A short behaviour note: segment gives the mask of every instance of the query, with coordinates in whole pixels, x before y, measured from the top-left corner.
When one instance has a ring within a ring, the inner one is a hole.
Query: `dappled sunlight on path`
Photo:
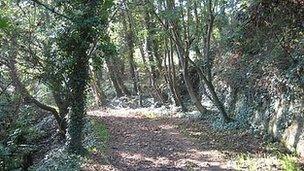
[[[157,118],[159,117],[149,118],[144,115],[139,113],[124,112],[112,110],[107,112],[99,111],[94,111],[89,113],[91,116],[100,118],[105,123],[109,130],[110,136],[108,144],[107,157],[108,163],[105,165],[96,166],[95,170],[230,170],[222,153],[214,149],[206,150],[208,149],[201,150],[194,140],[180,133],[178,126],[183,120],[179,118]]]

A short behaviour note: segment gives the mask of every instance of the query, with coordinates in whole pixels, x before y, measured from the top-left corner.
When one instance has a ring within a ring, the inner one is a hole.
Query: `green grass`
[[[269,141],[266,145],[266,146],[268,150],[269,151],[278,158],[282,168],[285,171],[299,171],[301,170],[299,165],[297,162],[297,155],[295,154],[288,154],[288,152],[282,144],[278,143],[269,143]]]
[[[283,170],[288,171],[299,171],[301,170],[299,165],[298,164],[296,160],[296,157],[292,156],[294,155],[290,155],[286,154],[288,155],[283,155],[280,157],[280,161],[282,165]]]
[[[285,147],[280,144],[281,143],[276,143],[266,142],[265,144],[265,148],[267,152],[261,156],[261,155],[248,154],[244,153],[238,154],[235,160],[237,165],[237,169],[240,170],[250,170],[254,171],[257,170],[261,170],[261,166],[263,170],[277,170],[279,167],[281,170],[288,171],[300,171],[301,167],[298,163],[296,154],[289,154]]]
[[[246,170],[252,171],[256,171],[257,169],[257,167],[256,162],[253,157],[248,154],[244,153],[242,153],[238,155],[236,159],[237,163],[237,168],[238,170],[242,170],[242,169],[246,168]]]
[[[92,124],[93,122],[94,131],[96,135],[97,135],[99,139],[102,143],[101,142],[102,146],[101,147],[97,147],[100,148],[101,151],[102,149],[102,151],[106,149],[106,145],[109,139],[109,133],[106,126],[101,122],[99,121],[93,121]]]

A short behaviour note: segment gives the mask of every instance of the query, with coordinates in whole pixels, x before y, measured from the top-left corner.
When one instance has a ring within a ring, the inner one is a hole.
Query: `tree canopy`
[[[211,118],[210,122],[222,130],[227,127],[250,129],[270,134],[276,139],[284,141],[286,130],[297,124],[298,131],[291,131],[295,138],[290,146],[304,154],[304,150],[298,144],[303,141],[304,79],[304,3],[300,0],[127,0],[75,0],[71,1],[49,0],[1,0],[0,5],[0,141],[0,170],[8,170],[20,168],[27,169],[33,164],[29,156],[39,156],[35,150],[22,151],[20,146],[27,144],[35,145],[32,141],[42,142],[43,137],[57,137],[62,144],[66,144],[66,148],[69,154],[85,155],[88,150],[83,144],[87,136],[85,132],[88,110],[120,107],[141,108],[176,107],[178,111],[187,115],[193,111],[198,111],[200,116]],[[43,134],[34,126],[49,118],[56,131]]]

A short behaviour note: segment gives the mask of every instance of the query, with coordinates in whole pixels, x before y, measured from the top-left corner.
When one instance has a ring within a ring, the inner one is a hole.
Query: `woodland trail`
[[[103,122],[107,126],[110,137],[107,143],[107,148],[105,156],[105,164],[97,165],[90,169],[84,169],[87,170],[148,170],[156,171],[160,170],[165,171],[170,170],[174,171],[185,170],[236,170],[236,168],[228,164],[230,155],[236,154],[242,151],[257,153],[262,152],[260,146],[260,140],[252,137],[245,133],[240,135],[231,133],[230,135],[219,134],[210,130],[210,125],[201,121],[198,123],[204,123],[199,126],[197,121],[190,121],[182,118],[174,117],[147,117],[146,115],[136,112],[127,112],[123,113],[114,111],[110,112],[95,111],[90,113],[91,116]],[[271,170],[280,170],[276,163],[271,165]]]

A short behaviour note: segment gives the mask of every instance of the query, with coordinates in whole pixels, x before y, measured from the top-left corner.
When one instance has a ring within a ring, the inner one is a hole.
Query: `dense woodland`
[[[304,1],[300,0],[66,0],[0,0],[0,165],[0,170],[56,170],[56,168],[43,169],[41,162],[45,155],[55,148],[62,148],[70,156],[86,156],[90,151],[84,143],[88,136],[86,128],[88,122],[93,122],[88,115],[88,111],[103,110],[109,108],[136,109],[152,108],[170,112],[174,110],[186,117],[192,117],[191,113],[196,112],[198,116],[196,122],[210,123],[219,132],[238,130],[244,132],[250,130],[251,134],[265,137],[273,142],[281,142],[299,156],[304,155]],[[70,157],[62,159],[69,161]]]

